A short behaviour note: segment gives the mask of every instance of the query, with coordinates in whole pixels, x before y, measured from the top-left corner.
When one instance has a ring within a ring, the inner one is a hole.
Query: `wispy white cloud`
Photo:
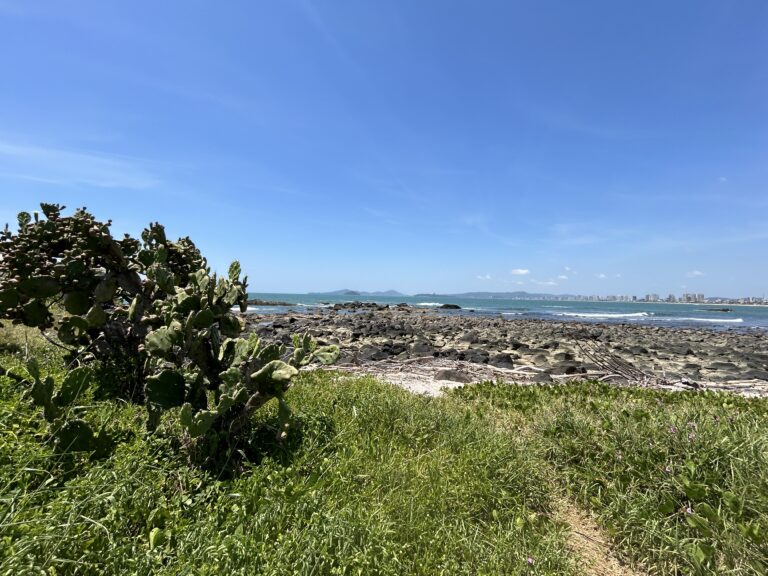
[[[557,276],[557,279],[562,280],[568,280],[568,276],[563,274]]]
[[[558,284],[556,281],[552,280],[547,280],[543,281],[537,280],[530,281],[534,284],[542,286],[557,286]]]
[[[530,269],[516,268],[510,271],[511,274],[521,276],[530,274]]]
[[[476,278],[480,280],[491,280],[492,278],[491,274],[486,274],[484,275],[477,275]]]
[[[701,277],[705,275],[704,272],[698,270],[694,270],[689,272],[686,274],[687,277],[692,278]]]
[[[622,274],[621,273],[617,273],[613,276],[615,276],[615,278],[621,278],[622,276]]]
[[[718,181],[723,183],[728,181],[728,178],[724,176],[720,176],[718,179]]]
[[[603,279],[607,278],[607,275],[604,273],[599,273],[595,276],[599,279]]]
[[[10,179],[34,181],[63,186],[91,186],[101,188],[145,189],[155,186],[159,183],[159,178],[138,161],[134,159],[107,154],[38,146],[22,145],[10,142],[0,141],[0,176]]]

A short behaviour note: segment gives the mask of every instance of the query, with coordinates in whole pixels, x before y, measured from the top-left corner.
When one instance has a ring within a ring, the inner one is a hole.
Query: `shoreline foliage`
[[[274,398],[279,404],[278,438],[285,438],[292,414],[283,396],[299,368],[315,360],[332,364],[338,353],[337,347],[318,347],[311,337],[294,335],[292,354],[281,344],[263,344],[256,336],[240,337],[243,327],[232,308],[246,309],[247,278],[241,279],[240,263],[233,261],[225,278],[212,274],[204,257],[188,237],[170,241],[161,225],[153,222],[139,238],[114,239],[109,229],[110,222],[99,222],[83,208],[63,217],[61,205],[41,204],[42,214],[19,213],[16,234],[6,226],[0,237],[0,317],[39,330],[65,351],[69,368],[60,383],[42,374],[35,357],[28,360],[20,377],[30,382],[29,396],[50,424],[55,446],[61,452],[101,452],[112,443],[107,430],[97,431],[85,417],[81,400],[91,387],[97,396],[139,403],[147,408],[147,430],[154,431],[166,413],[178,420],[187,446],[205,461],[224,453],[231,456],[236,447],[238,433],[247,427],[254,412]]]

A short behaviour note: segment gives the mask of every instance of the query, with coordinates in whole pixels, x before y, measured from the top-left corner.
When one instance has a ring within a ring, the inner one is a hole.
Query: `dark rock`
[[[574,360],[574,354],[570,352],[558,352],[553,355],[553,359],[560,361],[567,361]]]
[[[640,346],[631,346],[628,350],[634,355],[648,354],[648,349],[644,347]]]
[[[367,361],[376,361],[385,359],[389,356],[383,350],[374,345],[366,344],[359,349],[357,353],[357,359],[364,362]]]
[[[512,357],[507,353],[497,353],[491,355],[488,363],[493,366],[504,368],[512,369],[514,366]]]
[[[250,299],[246,301],[246,305],[253,306],[295,306],[295,304],[287,302],[279,301],[267,301],[259,299]]]
[[[411,356],[430,356],[433,352],[433,348],[430,342],[423,340],[420,340],[408,345],[407,349]]]
[[[473,380],[469,374],[455,370],[446,369],[437,372],[434,377],[435,380],[447,380],[455,382],[464,383],[471,383]]]
[[[577,363],[572,361],[564,361],[566,362],[561,362],[551,368],[549,371],[551,374],[562,375],[568,375],[580,373],[585,373],[586,369],[581,366]]]
[[[488,364],[490,355],[488,351],[482,349],[474,348],[470,348],[464,351],[464,360],[474,363],[483,364]]]
[[[462,308],[458,305],[454,304],[443,304],[438,308],[443,309],[458,310]]]
[[[471,330],[464,333],[459,339],[461,342],[474,343],[478,341],[478,332],[475,330]]]
[[[741,376],[745,379],[749,379],[768,380],[768,370],[762,370],[752,369],[754,370],[749,370],[745,372]]]

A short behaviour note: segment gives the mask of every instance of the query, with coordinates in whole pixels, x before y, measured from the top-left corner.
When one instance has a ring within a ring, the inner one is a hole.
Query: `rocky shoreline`
[[[322,344],[338,344],[342,351],[337,366],[342,369],[380,373],[396,372],[402,374],[418,367],[435,381],[458,384],[479,379],[493,379],[546,382],[600,377],[623,385],[640,379],[647,385],[666,387],[729,389],[752,395],[768,395],[768,337],[764,331],[722,331],[627,324],[603,324],[503,318],[499,316],[454,315],[437,310],[427,310],[400,305],[391,307],[372,304],[351,303],[305,313],[281,315],[247,314],[243,316],[248,331],[255,331],[264,339],[289,343],[291,333],[308,331]]]

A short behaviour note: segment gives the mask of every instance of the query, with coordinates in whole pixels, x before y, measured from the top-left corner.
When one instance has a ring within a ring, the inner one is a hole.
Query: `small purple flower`
[[[677,433],[677,427],[675,426],[671,426],[669,427],[669,431],[672,435],[673,434]]]
[[[696,437],[696,434],[692,432],[688,434],[688,439],[689,441],[693,441]]]
[[[666,466],[665,466],[664,470],[667,474],[671,474],[672,472],[672,467],[668,465]]]
[[[687,515],[691,515],[693,514],[693,510],[689,505],[685,510]]]
[[[529,565],[533,565],[534,564],[534,560],[531,556],[527,557],[527,562]]]

